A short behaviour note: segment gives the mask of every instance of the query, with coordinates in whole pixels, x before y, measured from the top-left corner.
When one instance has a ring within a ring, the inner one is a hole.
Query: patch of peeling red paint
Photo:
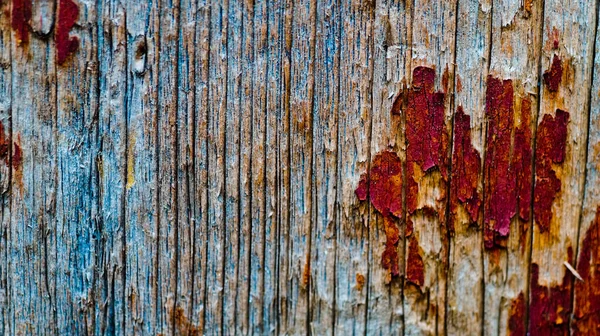
[[[573,276],[569,271],[565,270],[565,274],[561,284],[552,285],[551,287],[545,286],[539,284],[539,266],[534,262],[531,267],[531,277],[529,319],[530,320],[529,331],[529,336],[558,335],[567,335],[569,330],[569,319],[571,311],[571,288]],[[572,264],[572,250],[569,246],[568,255],[568,261]]]
[[[12,6],[11,17],[11,23],[12,29],[16,32],[17,42],[19,44],[24,44],[28,43],[29,39],[29,23],[31,19],[32,13],[32,4],[31,0],[13,0]]]
[[[552,205],[555,198],[561,189],[561,180],[557,177],[552,164],[561,164],[564,160],[566,149],[567,125],[569,118],[569,113],[557,108],[555,117],[548,114],[544,115],[543,119],[538,128],[537,134],[536,151],[536,179],[534,193],[534,210],[535,220],[541,232],[545,232],[549,229],[552,216]]]
[[[578,272],[584,280],[575,282],[575,301],[573,319],[572,323],[573,335],[588,335],[600,331],[600,205],[596,211],[596,215],[594,220],[586,233],[581,246],[579,260],[577,266]]]
[[[516,184],[517,206],[519,216],[523,221],[527,221],[530,215],[531,201],[532,171],[531,161],[532,159],[532,135],[530,123],[531,123],[531,101],[525,98],[521,103],[521,118],[519,126],[515,129],[514,144],[513,165],[516,176]]]
[[[406,271],[406,280],[420,287],[424,284],[424,263],[419,250],[419,245],[416,238],[413,234],[409,239],[407,260]]]
[[[512,300],[510,309],[508,326],[509,330],[509,335],[513,336],[517,336],[526,335],[525,314],[526,308],[525,295],[521,292],[518,297]]]
[[[516,212],[516,179],[510,155],[512,131],[514,127],[513,110],[513,86],[511,80],[502,80],[489,76],[487,81],[486,104],[485,110],[488,121],[488,126],[486,142],[485,168],[484,177],[485,182],[484,189],[485,193],[484,216],[484,244],[487,249],[497,246],[503,246],[510,229],[510,221]]]
[[[544,72],[543,76],[545,84],[549,91],[553,92],[557,91],[561,82],[563,71],[562,63],[560,59],[557,55],[554,55],[552,63],[551,68]]]
[[[395,152],[388,151],[383,151],[375,156],[369,174],[362,174],[359,185],[355,192],[358,198],[362,201],[369,199],[374,208],[384,217],[384,228],[386,235],[386,247],[382,256],[382,264],[385,269],[389,271],[391,276],[399,276],[399,271],[397,249],[399,238],[399,230],[394,220],[402,215],[402,164],[400,159]]]
[[[413,72],[413,81],[412,86],[407,95],[406,121],[407,157],[407,181],[406,204],[408,213],[412,214],[417,208],[418,183],[423,175],[434,168],[438,168],[446,181],[448,157],[447,152],[449,141],[444,118],[444,104],[445,96],[443,92],[434,92],[435,70],[427,67],[416,67]]]
[[[459,201],[463,204],[469,215],[471,222],[476,223],[481,202],[477,189],[477,185],[480,173],[481,163],[481,159],[477,150],[472,146],[471,139],[470,117],[464,113],[462,106],[459,106],[454,118],[454,138],[452,162],[451,197],[450,204],[452,215],[450,219],[449,231],[454,232],[454,217],[456,216]]]
[[[57,53],[57,63],[62,64],[67,60],[70,55],[76,51],[79,45],[79,39],[75,36],[70,36],[70,32],[77,20],[79,15],[79,7],[71,0],[59,0],[57,25],[55,33],[55,38]]]

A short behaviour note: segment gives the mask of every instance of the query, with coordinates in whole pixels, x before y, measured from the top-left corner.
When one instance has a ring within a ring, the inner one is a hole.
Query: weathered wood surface
[[[436,0],[278,0],[270,1],[158,0],[1,0],[0,9],[0,334],[178,334],[555,335],[600,335],[600,40],[597,1]]]

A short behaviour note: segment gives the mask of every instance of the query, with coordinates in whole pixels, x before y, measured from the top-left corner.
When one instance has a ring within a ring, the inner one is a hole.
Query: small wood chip
[[[584,282],[583,278],[580,275],[566,260],[564,263],[564,264],[567,269],[569,269],[574,276],[581,281]]]

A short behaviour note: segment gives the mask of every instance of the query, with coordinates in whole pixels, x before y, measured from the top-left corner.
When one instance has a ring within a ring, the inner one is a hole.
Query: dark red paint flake
[[[484,242],[487,249],[503,245],[509,233],[511,218],[516,214],[516,176],[510,155],[511,147],[511,134],[514,127],[513,110],[513,86],[511,80],[502,80],[489,76],[487,81],[486,104],[485,110],[488,121],[487,132],[484,179],[485,183],[484,188],[485,195],[484,214]]]
[[[419,249],[419,244],[415,236],[413,235],[409,237],[408,252],[406,268],[406,280],[420,287],[424,284],[424,263],[421,256]]]
[[[55,33],[55,38],[57,53],[57,61],[60,65],[64,63],[72,53],[76,51],[79,45],[79,39],[75,36],[70,36],[70,31],[77,21],[79,14],[79,7],[71,0],[59,0],[57,25]]]
[[[556,175],[552,165],[563,163],[566,149],[567,125],[569,118],[569,113],[557,108],[555,117],[548,114],[544,115],[543,119],[538,128],[536,147],[536,178],[534,194],[534,210],[535,220],[541,232],[545,232],[549,229],[552,216],[552,204],[556,196],[561,191],[561,181]]]
[[[399,274],[397,247],[399,239],[399,230],[394,220],[402,215],[402,164],[400,159],[395,152],[388,151],[383,151],[375,156],[369,174],[362,174],[359,185],[355,192],[358,198],[362,201],[369,199],[374,208],[384,217],[384,228],[386,235],[386,247],[382,257],[382,263],[384,268],[389,271],[392,276],[398,276]]]
[[[563,72],[562,63],[559,57],[555,54],[553,57],[551,68],[544,72],[543,78],[546,85],[549,91],[553,92],[557,91],[561,82]]]
[[[529,331],[529,336],[562,335],[567,335],[569,330],[569,319],[571,311],[571,288],[573,276],[569,271],[565,269],[565,274],[562,283],[548,287],[539,284],[539,266],[534,262],[531,267],[531,277],[529,317],[530,322]],[[569,246],[568,255],[569,263],[572,263],[572,250]],[[556,267],[563,267],[561,264]]]
[[[407,95],[406,121],[407,159],[407,180],[406,203],[408,213],[412,214],[417,208],[418,183],[423,175],[434,168],[439,168],[443,178],[447,181],[448,150],[449,143],[448,134],[445,126],[444,113],[444,92],[434,92],[435,70],[427,67],[416,67],[413,72],[413,84]]]
[[[513,165],[516,176],[516,184],[517,206],[519,216],[521,220],[528,221],[530,215],[531,199],[532,169],[531,163],[532,157],[532,146],[531,117],[531,101],[525,98],[521,103],[521,118],[519,126],[515,129],[514,142]]]
[[[23,154],[22,151],[21,147],[15,141],[13,149],[12,164],[14,169],[17,169],[21,167]]]
[[[521,292],[518,297],[512,300],[510,310],[508,326],[510,336],[519,336],[526,335],[525,314],[526,308],[525,295]]]
[[[12,29],[16,32],[17,44],[24,44],[28,43],[29,39],[29,26],[32,14],[32,0],[13,0],[12,6],[11,17],[11,23]]]
[[[454,118],[454,138],[452,162],[451,197],[451,214],[449,231],[454,232],[454,218],[458,212],[459,201],[463,204],[469,215],[471,222],[476,223],[481,202],[477,188],[481,165],[481,159],[479,153],[472,145],[471,140],[470,117],[464,113],[462,106],[459,106]]]
[[[581,246],[579,260],[577,264],[578,272],[584,281],[575,281],[575,299],[574,316],[572,324],[573,335],[589,335],[600,331],[600,206],[596,211],[596,215],[594,220],[587,232]]]

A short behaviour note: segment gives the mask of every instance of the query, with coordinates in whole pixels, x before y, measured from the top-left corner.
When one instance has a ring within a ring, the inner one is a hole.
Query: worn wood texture
[[[0,334],[230,335],[234,334],[499,335],[600,335],[600,109],[599,9],[597,1],[469,0],[300,0],[250,1],[228,0],[0,0]]]

